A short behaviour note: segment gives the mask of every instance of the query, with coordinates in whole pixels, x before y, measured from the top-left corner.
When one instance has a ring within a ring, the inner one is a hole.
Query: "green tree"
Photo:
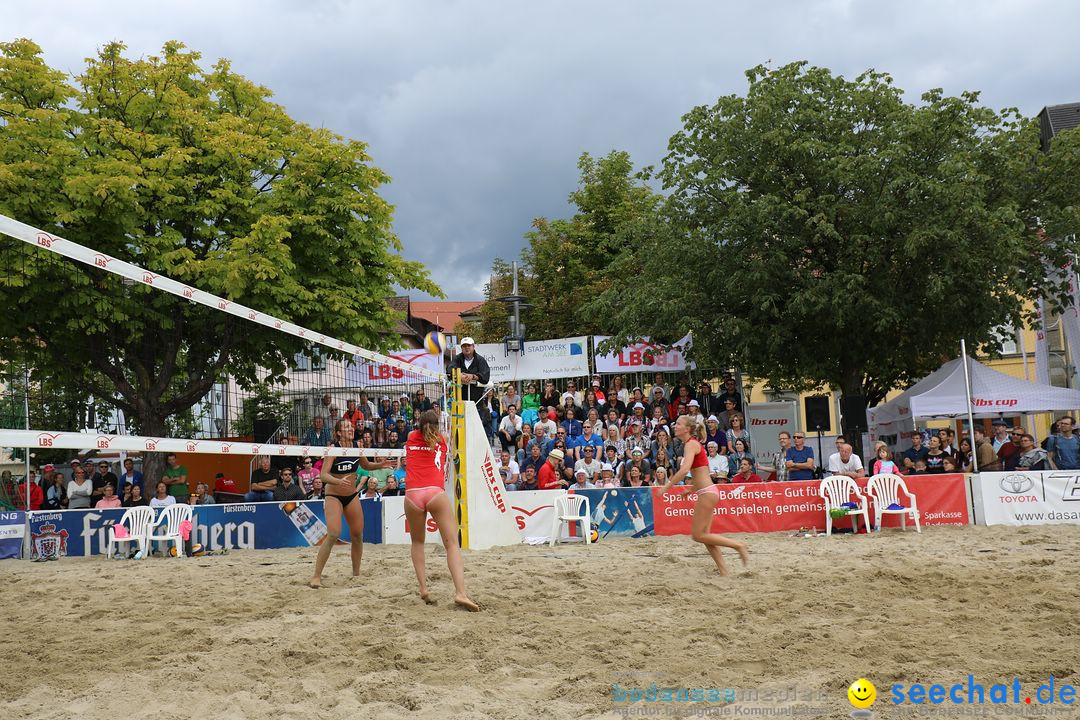
[[[385,302],[396,286],[440,294],[420,264],[399,258],[400,243],[392,231],[392,208],[376,192],[389,178],[371,163],[364,144],[297,122],[270,99],[271,93],[233,72],[225,59],[204,70],[198,54],[170,41],[156,58],[128,59],[121,43],[106,44],[74,80],[44,64],[39,47],[27,39],[0,44],[0,212],[199,288],[369,348],[383,349],[394,341],[386,332],[397,318]],[[32,354],[34,365],[95,397],[108,398],[145,435],[162,435],[173,416],[184,427],[188,410],[227,374],[248,386],[257,383],[260,366],[280,380],[292,355],[306,348],[303,341],[76,263],[64,261],[19,241],[0,241],[0,344]]]
[[[1043,266],[1064,264],[1076,243],[1059,239],[1077,231],[1079,138],[1062,136],[1051,153],[1040,154],[1036,127],[1013,110],[997,113],[978,105],[977,92],[946,98],[939,89],[925,93],[919,103],[908,103],[888,75],[870,71],[850,80],[800,62],[773,71],[761,66],[749,70],[747,96],[728,96],[684,115],[684,128],[672,137],[660,177],[670,194],[663,223],[640,224],[616,266],[617,275],[630,276],[658,267],[674,292],[656,302],[652,288],[630,282],[613,288],[588,311],[615,316],[619,326],[641,332],[666,330],[669,337],[693,330],[698,361],[737,366],[775,386],[805,389],[827,384],[876,404],[890,388],[906,385],[958,353],[959,339],[994,350],[993,328],[1021,321],[1026,300],[1041,294],[1060,298],[1060,288],[1049,285]]]
[[[530,338],[549,338],[613,332],[608,318],[587,312],[585,306],[606,289],[633,278],[612,275],[610,265],[621,250],[627,228],[655,215],[662,199],[635,170],[629,154],[623,151],[613,151],[600,159],[583,152],[578,161],[580,185],[568,197],[576,212],[570,219],[536,218],[526,237],[528,243],[521,253],[519,290],[533,306],[523,316]],[[508,306],[493,299],[510,294],[512,287],[511,263],[497,257],[492,266],[491,281],[485,289],[486,301],[480,312],[482,333],[486,341],[501,340],[507,333]]]

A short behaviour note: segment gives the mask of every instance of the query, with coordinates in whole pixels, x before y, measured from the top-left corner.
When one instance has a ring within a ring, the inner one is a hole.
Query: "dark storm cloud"
[[[154,54],[166,39],[179,39],[211,60],[228,56],[237,71],[270,88],[296,118],[368,142],[374,161],[394,178],[383,194],[397,206],[395,226],[409,258],[423,261],[451,299],[478,298],[493,256],[515,257],[533,217],[566,215],[566,199],[577,180],[576,159],[583,150],[599,155],[616,148],[628,150],[639,165],[658,163],[681,115],[692,107],[745,88],[744,69],[768,60],[777,65],[802,58],[850,76],[870,67],[889,72],[914,98],[933,86],[952,94],[981,89],[985,104],[1036,113],[1043,105],[1080,100],[1080,89],[1073,83],[1072,32],[1080,20],[1080,4],[1019,1],[975,3],[780,2],[757,8],[743,3],[696,2],[666,3],[342,2],[182,3],[147,10],[143,2],[22,3],[5,8],[2,37],[33,37],[54,66],[73,71],[104,42],[120,38],[137,54]]]

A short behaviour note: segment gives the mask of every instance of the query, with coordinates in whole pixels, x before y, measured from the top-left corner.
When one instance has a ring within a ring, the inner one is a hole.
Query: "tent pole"
[[[1025,333],[1022,325],[1017,334],[1024,367],[1024,380],[1030,382],[1030,376]],[[1025,413],[1023,420],[1028,433],[1034,435],[1034,422],[1030,413]]]
[[[971,407],[972,402],[970,378],[965,339],[961,339],[961,347],[965,381],[965,392],[967,407],[967,414],[969,423],[970,443],[972,450],[972,455],[973,469],[975,473],[979,472],[976,443],[974,436],[974,424],[973,413]]]

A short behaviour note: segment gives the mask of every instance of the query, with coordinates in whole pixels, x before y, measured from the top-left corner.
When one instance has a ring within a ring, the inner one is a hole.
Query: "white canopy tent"
[[[966,398],[963,360],[956,357],[892,400],[867,410],[867,417],[872,437],[912,430],[916,419],[967,416],[969,410]],[[1018,414],[1073,410],[1080,408],[1080,391],[1030,382],[998,372],[968,357],[968,370],[971,380],[971,414],[978,418],[1013,416]]]

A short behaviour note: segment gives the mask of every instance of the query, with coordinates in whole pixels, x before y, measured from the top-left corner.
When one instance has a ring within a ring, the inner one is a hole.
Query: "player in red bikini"
[[[419,426],[410,433],[405,443],[406,483],[404,508],[411,538],[411,557],[419,584],[420,596],[426,603],[435,604],[429,597],[425,568],[426,521],[428,513],[437,523],[446,553],[448,566],[455,588],[454,603],[471,611],[479,611],[479,606],[467,596],[465,590],[463,564],[458,538],[458,527],[450,498],[445,491],[445,468],[448,461],[448,448],[446,440],[439,430],[439,416],[434,410],[428,410],[421,415]]]
[[[710,477],[707,454],[702,446],[706,431],[704,423],[692,420],[689,416],[683,415],[675,422],[675,435],[684,445],[683,461],[678,471],[674,473],[662,489],[663,494],[670,492],[671,487],[689,475],[692,483],[682,494],[692,491],[698,493],[692,520],[692,539],[704,545],[714,560],[720,573],[724,576],[728,573],[720,548],[725,547],[736,549],[745,567],[748,562],[747,544],[710,532],[714,509],[719,497],[719,490]]]

